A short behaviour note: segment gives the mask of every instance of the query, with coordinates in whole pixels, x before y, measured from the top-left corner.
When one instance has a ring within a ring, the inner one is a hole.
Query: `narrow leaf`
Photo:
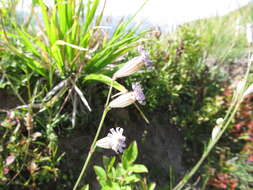
[[[108,85],[109,87],[112,84],[113,87],[118,90],[122,92],[127,92],[127,89],[122,85],[116,81],[113,81],[113,79],[105,75],[101,74],[91,74],[87,75],[84,79],[84,82],[86,82],[90,80],[93,81],[98,81]]]
[[[132,166],[131,166],[128,170],[132,172],[139,173],[148,173],[148,170],[145,165],[140,164],[136,164]]]
[[[89,185],[85,185],[80,189],[83,190],[89,190]]]
[[[125,179],[123,180],[125,180],[127,184],[134,183],[138,182],[138,180],[139,182],[141,178],[140,175],[136,174],[132,174],[132,175],[125,177]]]

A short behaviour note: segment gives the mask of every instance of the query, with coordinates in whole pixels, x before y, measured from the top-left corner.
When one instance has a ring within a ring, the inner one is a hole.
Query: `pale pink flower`
[[[140,70],[144,65],[148,67],[152,66],[151,65],[151,61],[150,61],[148,53],[144,49],[141,45],[140,47],[139,45],[138,50],[141,55],[130,60],[128,62],[124,64],[124,66],[119,69],[119,70],[114,73],[113,77],[114,81],[115,79],[128,76]]]
[[[96,146],[107,149],[111,149],[115,151],[118,154],[123,152],[123,148],[126,146],[125,142],[126,138],[127,137],[123,136],[123,129],[118,127],[116,130],[113,128],[110,129],[110,131],[107,136],[101,139],[96,142]]]
[[[11,155],[7,157],[5,161],[5,166],[8,166],[12,164],[15,160],[15,156],[13,155]]]
[[[132,104],[137,100],[140,104],[144,105],[146,104],[145,99],[145,94],[144,96],[142,88],[139,82],[137,82],[132,84],[133,91],[125,93],[116,98],[109,103],[109,107],[112,108],[123,108],[128,106]]]

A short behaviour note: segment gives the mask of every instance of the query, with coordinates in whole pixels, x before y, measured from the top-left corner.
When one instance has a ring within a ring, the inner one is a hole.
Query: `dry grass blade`
[[[81,51],[87,51],[90,49],[84,48],[83,48],[79,46],[69,43],[66,42],[61,40],[59,40],[55,42],[55,45],[64,45],[72,47],[72,48],[77,49]]]
[[[57,85],[50,91],[49,91],[44,99],[45,102],[49,101],[51,98],[53,96],[60,90],[67,85],[68,81],[69,80],[64,80],[62,81]]]
[[[72,127],[75,127],[76,123],[76,119],[77,109],[77,95],[78,94],[74,93],[73,100],[73,108],[71,121],[72,123]]]
[[[91,110],[91,109],[88,103],[88,102],[84,96],[81,90],[75,85],[74,88],[76,92],[79,96],[84,104],[88,109],[90,112]]]

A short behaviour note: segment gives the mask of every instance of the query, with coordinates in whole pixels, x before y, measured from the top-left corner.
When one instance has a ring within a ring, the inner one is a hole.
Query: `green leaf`
[[[138,154],[138,150],[136,141],[135,141],[127,148],[128,149],[124,151],[122,158],[122,160],[124,168],[128,168],[128,166],[134,162],[137,158]]]
[[[112,157],[108,166],[107,170],[110,171],[112,169],[116,159],[116,157]]]
[[[137,173],[148,173],[148,170],[145,165],[140,164],[136,164],[128,168],[128,172],[129,171]]]
[[[42,17],[45,25],[46,31],[48,35],[49,37],[50,35],[50,30],[49,23],[49,19],[47,11],[47,8],[43,1],[44,0],[38,0],[42,13]]]
[[[116,81],[113,81],[113,79],[105,75],[101,74],[91,74],[87,75],[84,79],[84,82],[91,80],[96,81],[98,81],[108,85],[109,86],[113,83],[112,87],[113,86],[116,89],[122,92],[126,92],[128,90],[125,87]]]
[[[94,169],[96,174],[99,178],[100,180],[104,180],[105,181],[107,177],[106,174],[105,170],[101,167],[99,166],[94,166]]]
[[[103,157],[103,164],[106,170],[109,172],[113,166],[116,159],[116,157],[111,157],[111,158],[104,156]]]
[[[83,190],[89,190],[89,185],[85,185],[80,189]]]
[[[148,190],[154,190],[156,186],[156,184],[155,183],[151,183],[150,185],[149,183]]]
[[[103,164],[106,169],[107,169],[110,161],[110,158],[106,156],[103,156]]]
[[[116,169],[113,167],[112,166],[111,172],[111,176],[112,178],[116,178]]]
[[[88,4],[87,6],[88,10],[87,11],[86,18],[84,26],[82,33],[82,34],[86,34],[87,31],[92,22],[95,18],[95,14],[97,10],[99,3],[100,0],[95,0],[92,2],[92,6],[91,8],[91,4],[90,0],[88,0]]]
[[[116,168],[116,176],[117,178],[123,176],[127,175],[127,169],[126,171],[121,163],[118,163],[117,167]]]
[[[136,174],[132,174],[132,175],[125,177],[124,180],[125,180],[127,184],[132,183],[134,183],[140,181],[141,177],[140,175]]]
[[[112,187],[110,187],[111,189],[109,190],[121,190],[121,189],[120,185],[116,182],[117,183],[112,183]]]

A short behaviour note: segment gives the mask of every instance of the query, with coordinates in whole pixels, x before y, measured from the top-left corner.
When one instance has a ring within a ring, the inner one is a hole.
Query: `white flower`
[[[113,128],[110,129],[110,131],[107,136],[101,139],[96,142],[96,146],[103,148],[110,149],[114,150],[117,154],[123,152],[123,148],[126,146],[125,142],[126,138],[127,137],[123,136],[123,129],[118,127],[116,130]]]
[[[39,132],[36,132],[32,134],[31,137],[34,142],[37,138],[42,136],[43,135]]]
[[[146,104],[145,99],[145,94],[144,96],[142,88],[139,82],[137,82],[132,84],[133,91],[125,93],[121,95],[115,99],[110,102],[109,107],[112,108],[123,108],[134,103],[137,100],[140,104],[144,105]]]
[[[140,56],[136,57],[127,62],[126,64],[116,72],[114,73],[113,78],[114,79],[115,79],[128,76],[140,70],[145,63],[146,60],[144,56]]]
[[[143,46],[139,46],[138,49],[138,50],[141,55],[130,60],[126,63],[124,64],[122,68],[121,68],[116,72],[114,73],[113,78],[115,81],[118,78],[125,77],[130,75],[140,70],[144,65],[148,68],[150,68],[152,65],[151,60],[150,60],[148,52],[145,50]]]
[[[145,99],[145,95],[143,94],[143,90],[141,86],[140,82],[136,82],[132,84],[132,88],[135,94],[136,99],[141,105],[145,105],[146,104]]]

